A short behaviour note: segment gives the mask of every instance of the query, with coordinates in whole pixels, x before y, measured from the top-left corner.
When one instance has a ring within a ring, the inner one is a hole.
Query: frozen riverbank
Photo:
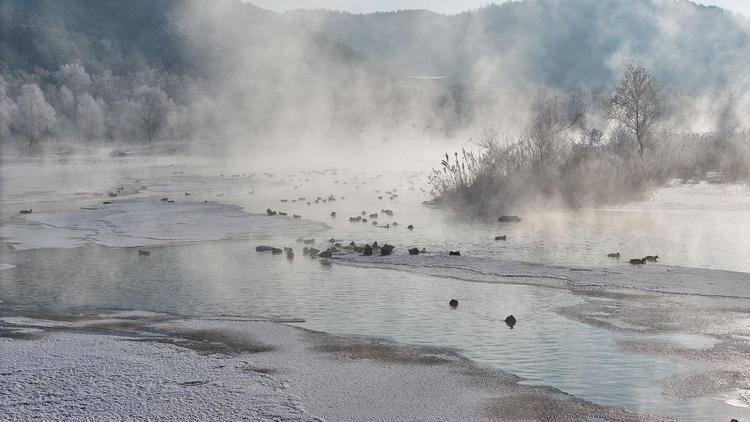
[[[335,337],[270,322],[223,319],[182,319],[163,314],[126,312],[57,317],[53,320],[11,317],[0,318],[0,345],[3,351],[2,377],[3,383],[0,411],[12,420],[39,417],[49,420],[129,418],[171,420],[239,419],[258,420],[280,419],[285,420],[537,420],[573,421],[599,418],[611,421],[661,420],[611,407],[598,406],[549,388],[520,385],[516,377],[480,368],[449,350],[408,347],[375,339]]]

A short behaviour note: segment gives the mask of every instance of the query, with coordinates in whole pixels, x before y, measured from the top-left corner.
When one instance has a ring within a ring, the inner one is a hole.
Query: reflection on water
[[[671,401],[661,396],[657,381],[688,369],[688,365],[664,358],[635,353],[621,353],[615,346],[617,334],[561,317],[552,310],[582,300],[564,290],[535,287],[466,282],[386,270],[321,266],[317,261],[299,256],[290,262],[284,257],[256,253],[251,242],[219,242],[154,248],[150,257],[139,256],[136,249],[115,249],[88,247],[62,251],[46,250],[26,251],[11,255],[18,267],[0,272],[0,287],[5,301],[36,304],[47,309],[67,309],[81,305],[162,311],[198,315],[221,314],[306,319],[302,326],[331,333],[382,336],[406,343],[454,347],[475,361],[519,375],[529,384],[551,385],[578,396],[604,404],[621,405],[633,410],[676,416],[690,420],[702,420],[707,415],[737,415],[736,411],[714,400]],[[503,321],[511,313],[519,320],[512,331]],[[451,309],[447,303],[452,298],[459,299],[458,309]],[[687,337],[674,336],[674,340],[689,341]]]

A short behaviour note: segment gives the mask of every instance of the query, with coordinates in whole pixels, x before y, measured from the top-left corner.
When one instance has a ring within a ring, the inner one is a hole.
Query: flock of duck
[[[633,258],[628,261],[632,265],[643,265],[649,262],[657,262],[660,256],[657,255],[649,255],[642,258]],[[612,258],[619,259],[622,255],[618,252],[612,253],[607,254],[607,257]]]

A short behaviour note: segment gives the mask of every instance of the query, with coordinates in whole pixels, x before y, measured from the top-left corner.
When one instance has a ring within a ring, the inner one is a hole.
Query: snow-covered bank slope
[[[310,221],[279,216],[271,217],[259,214],[249,214],[236,205],[196,202],[174,202],[152,201],[130,201],[86,207],[76,211],[66,212],[25,214],[14,219],[13,223],[0,226],[0,238],[9,243],[17,250],[59,247],[75,247],[90,243],[111,247],[127,247],[161,245],[199,241],[210,241],[232,239],[259,238],[281,235],[301,235],[324,228],[324,224]]]
[[[336,262],[349,265],[385,268],[414,272],[427,275],[450,277],[472,281],[538,285],[552,287],[579,289],[593,288],[616,289],[634,289],[653,292],[743,298],[750,298],[750,274],[737,272],[668,266],[654,264],[622,266],[609,268],[575,268],[534,264],[515,261],[505,261],[482,257],[436,255],[429,254],[408,255],[403,250],[391,256],[363,256],[351,253],[336,255]]]

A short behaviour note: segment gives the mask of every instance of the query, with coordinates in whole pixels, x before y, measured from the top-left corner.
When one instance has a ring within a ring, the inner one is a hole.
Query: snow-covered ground
[[[408,347],[373,339],[333,337],[276,323],[225,319],[182,319],[151,313],[106,313],[62,322],[24,318],[4,318],[0,324],[0,348],[4,354],[0,366],[0,413],[5,420],[282,420],[286,421],[343,420],[401,421],[406,420],[593,420],[632,421],[657,419],[630,413],[619,408],[598,406],[549,388],[519,385],[515,376],[484,370],[448,350]]]

